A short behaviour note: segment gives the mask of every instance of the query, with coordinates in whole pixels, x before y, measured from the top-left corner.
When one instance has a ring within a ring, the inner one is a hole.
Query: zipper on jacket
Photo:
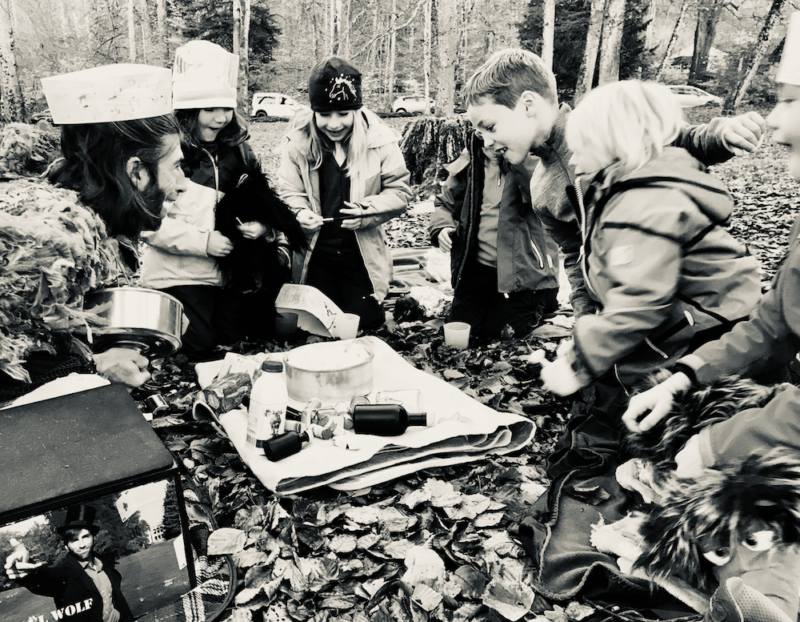
[[[543,257],[541,252],[536,245],[533,240],[533,238],[529,238],[534,252],[536,255],[539,265],[539,269],[544,269],[544,262]]]
[[[211,162],[214,171],[215,183],[215,201],[214,212],[216,209],[216,207],[220,200],[219,179],[219,173],[216,160],[214,156],[210,152],[203,148],[203,152],[208,156]]]

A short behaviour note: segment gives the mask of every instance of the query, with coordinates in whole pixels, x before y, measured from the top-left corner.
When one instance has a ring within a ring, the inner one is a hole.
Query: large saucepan
[[[151,289],[132,287],[120,287],[98,290],[87,295],[84,302],[84,309],[95,313],[108,322],[102,326],[92,328],[92,340],[98,350],[114,347],[125,347],[135,349],[148,358],[158,358],[174,354],[181,346],[181,336],[184,325],[183,306],[177,299],[163,292]]]

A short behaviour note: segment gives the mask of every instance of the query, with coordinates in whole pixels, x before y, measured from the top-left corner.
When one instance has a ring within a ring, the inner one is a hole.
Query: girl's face
[[[781,84],[779,92],[779,102],[767,118],[768,125],[774,130],[773,139],[777,143],[785,145],[789,148],[788,170],[795,179],[800,180],[800,86]]]
[[[324,133],[332,142],[339,142],[345,140],[351,132],[355,116],[355,111],[335,111],[333,112],[315,112],[315,118],[318,129]]]
[[[598,152],[598,149],[581,141],[579,144],[569,146],[574,151],[568,163],[573,166],[577,175],[584,175],[593,174],[608,166],[611,162],[608,162],[606,157],[602,157]]]
[[[213,142],[221,130],[230,123],[233,117],[233,108],[209,108],[199,110],[197,125],[203,142]]]

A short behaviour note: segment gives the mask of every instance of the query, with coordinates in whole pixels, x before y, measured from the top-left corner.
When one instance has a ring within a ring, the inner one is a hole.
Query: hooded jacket
[[[530,152],[541,159],[531,178],[531,198],[534,211],[539,216],[546,232],[557,244],[564,256],[565,271],[572,288],[571,301],[576,317],[594,312],[594,305],[586,290],[579,259],[582,242],[580,232],[580,219],[564,188],[574,185],[575,169],[569,163],[572,154],[567,145],[564,133],[567,119],[571,109],[567,104],[561,104],[551,135],[544,144]],[[674,145],[688,150],[690,154],[707,166],[727,161],[734,155],[725,147],[721,137],[722,129],[729,120],[719,118],[700,126],[684,126]]]
[[[245,134],[237,145],[220,147],[215,143],[194,148],[198,151],[196,159],[184,168],[188,181],[187,190],[179,195],[175,202],[167,205],[167,213],[158,231],[142,233],[142,237],[147,243],[142,254],[141,280],[143,286],[158,289],[182,285],[202,285],[223,286],[223,278],[215,257],[209,256],[207,250],[209,236],[215,228],[215,207],[224,194],[236,185],[249,160],[257,158],[245,141]]]
[[[499,208],[497,238],[497,291],[503,293],[558,288],[558,250],[555,244],[544,232],[539,218],[533,213],[530,203],[530,177],[539,160],[529,156],[524,162],[507,170],[501,168],[508,181],[504,184]],[[478,250],[478,234],[485,175],[483,142],[473,133],[460,157],[446,167],[449,176],[435,200],[435,210],[431,217],[429,228],[432,243],[438,244],[438,236],[443,228],[453,228],[451,258],[452,285],[455,290],[460,283],[466,263]]]
[[[355,237],[370,279],[376,299],[380,302],[387,296],[392,273],[392,261],[381,224],[405,212],[411,193],[409,185],[410,176],[398,144],[398,136],[372,112],[363,108],[354,114],[363,114],[367,124],[367,168],[358,177],[358,181],[351,179],[350,201],[359,203],[369,215],[362,219],[361,228],[355,231]],[[281,197],[296,213],[305,208],[321,215],[318,171],[311,168],[311,139],[307,132],[297,127],[289,132],[282,147],[280,168],[278,174],[278,186]],[[316,231],[310,237],[308,249],[295,254],[292,263],[293,283],[306,283],[309,263],[320,232]]]
[[[602,171],[589,185],[584,195],[585,220],[582,230],[582,270],[588,293],[598,305],[599,313],[578,318],[573,334],[576,372],[598,378],[613,367],[622,385],[629,385],[658,368],[676,362],[708,329],[725,330],[748,316],[761,297],[757,260],[725,228],[734,206],[721,181],[705,173],[704,167],[683,149],[668,146],[660,156],[635,172],[622,176],[612,168]]]

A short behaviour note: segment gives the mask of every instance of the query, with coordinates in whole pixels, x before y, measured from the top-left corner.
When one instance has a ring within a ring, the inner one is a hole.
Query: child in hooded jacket
[[[241,339],[249,332],[258,332],[260,325],[269,322],[270,314],[257,311],[271,305],[258,293],[248,295],[226,287],[217,259],[228,255],[233,248],[232,241],[215,229],[215,209],[222,197],[234,187],[257,158],[247,142],[248,134],[245,122],[235,111],[238,57],[208,41],[191,41],[177,50],[173,76],[173,109],[185,133],[183,169],[189,179],[189,189],[170,208],[159,230],[143,236],[148,244],[143,254],[142,285],[170,293],[183,304],[189,325],[183,339],[182,353],[204,357],[218,344],[229,344]],[[259,222],[245,222],[237,227],[244,237],[272,242],[277,234]],[[289,251],[285,246],[281,254],[288,281]]]
[[[734,205],[722,182],[705,172],[704,166],[684,149],[671,146],[683,125],[680,108],[666,87],[651,82],[623,81],[596,88],[580,102],[567,121],[566,137],[582,193],[583,227],[582,268],[587,289],[600,311],[577,318],[571,342],[563,343],[556,361],[541,371],[546,388],[565,396],[603,377],[629,390],[647,375],[728,330],[746,318],[761,297],[757,259],[725,229]]]
[[[314,286],[326,295],[345,312],[360,315],[360,328],[372,328],[382,325],[385,319],[382,303],[388,292],[392,269],[392,262],[382,224],[404,212],[410,197],[409,176],[395,133],[362,105],[361,74],[347,61],[334,57],[318,62],[312,70],[309,82],[310,112],[298,114],[283,144],[278,184],[282,199],[294,210],[309,239],[309,248],[295,253],[292,266],[294,282]]]

